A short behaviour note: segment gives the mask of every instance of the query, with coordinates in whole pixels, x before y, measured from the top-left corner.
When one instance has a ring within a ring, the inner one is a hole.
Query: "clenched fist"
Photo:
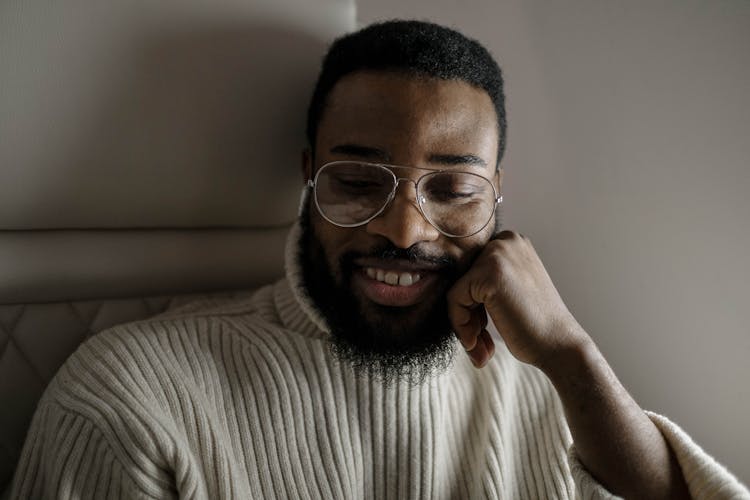
[[[449,316],[455,332],[475,365],[481,367],[489,360],[494,352],[494,344],[486,328],[488,314],[491,318],[510,352],[519,360],[542,369],[553,359],[555,354],[571,348],[585,345],[590,339],[567,309],[531,243],[527,237],[511,231],[503,231],[487,244],[468,271],[456,282],[447,295]]]

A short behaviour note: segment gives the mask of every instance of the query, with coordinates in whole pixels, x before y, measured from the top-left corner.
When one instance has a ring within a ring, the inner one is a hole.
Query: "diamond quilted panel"
[[[73,352],[83,339],[89,335],[89,328],[85,321],[69,303],[57,304],[35,304],[27,306],[17,323],[15,329],[10,333],[19,349],[28,360],[34,370],[48,382],[69,355]]]
[[[143,299],[152,314],[156,314],[169,308],[170,308],[175,299],[171,297],[148,297]]]
[[[25,305],[21,304],[14,305],[0,305],[0,329],[11,330],[17,321],[23,311]]]
[[[25,305],[20,304],[18,305],[4,305],[0,306],[0,356],[1,358],[10,338],[10,332],[13,331],[18,320],[23,312]]]
[[[35,372],[28,361],[17,347],[13,339],[10,339],[0,358],[0,398],[3,408],[0,412],[0,486],[9,480],[12,469],[11,464],[11,458],[14,464],[20,453],[28,425],[40,397],[46,385],[46,380],[42,380]]]
[[[26,425],[47,382],[39,377],[30,366],[28,362],[12,340],[0,359],[0,393],[3,403],[3,410],[0,414],[0,429],[14,431],[25,430]]]
[[[92,321],[90,327],[92,331],[97,332],[105,329],[117,324],[124,323],[151,316],[158,312],[151,309],[145,300],[139,299],[124,299],[120,300],[109,300],[101,304],[101,306]]]
[[[70,304],[73,310],[81,320],[83,325],[88,325],[88,329],[92,332],[97,331],[93,329],[92,330],[91,325],[103,304],[101,300],[92,301],[87,301],[71,302]]]

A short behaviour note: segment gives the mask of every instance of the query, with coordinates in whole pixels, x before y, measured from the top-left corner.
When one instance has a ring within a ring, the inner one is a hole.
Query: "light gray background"
[[[505,162],[505,225],[530,236],[570,309],[599,345],[621,379],[644,408],[667,414],[746,483],[750,482],[750,322],[750,268],[748,264],[750,195],[750,1],[711,2],[679,0],[665,2],[580,0],[564,2],[505,0],[357,0],[359,25],[394,17],[427,19],[450,25],[483,42],[499,60],[506,76],[509,122],[509,147]]]

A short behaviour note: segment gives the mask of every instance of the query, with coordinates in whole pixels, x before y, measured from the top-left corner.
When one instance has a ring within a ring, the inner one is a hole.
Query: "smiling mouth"
[[[360,292],[365,298],[381,306],[402,307],[412,306],[425,301],[434,291],[440,273],[429,270],[418,270],[412,269],[408,270],[380,267],[367,266],[361,267],[354,273],[353,286],[356,292]]]
[[[388,270],[380,268],[370,267],[365,267],[364,270],[366,275],[370,278],[379,282],[385,283],[392,286],[406,287],[411,286],[421,280],[422,276],[418,272],[413,272],[393,270]]]

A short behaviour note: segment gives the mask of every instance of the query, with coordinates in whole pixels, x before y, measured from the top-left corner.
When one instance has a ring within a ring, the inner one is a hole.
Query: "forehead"
[[[442,154],[472,154],[485,158],[488,164],[497,155],[498,131],[496,112],[489,95],[481,89],[459,80],[448,80],[386,72],[363,72],[346,75],[334,87],[328,97],[318,130],[316,149],[324,152],[333,144],[348,143],[378,148],[395,157],[412,157],[421,153]]]

